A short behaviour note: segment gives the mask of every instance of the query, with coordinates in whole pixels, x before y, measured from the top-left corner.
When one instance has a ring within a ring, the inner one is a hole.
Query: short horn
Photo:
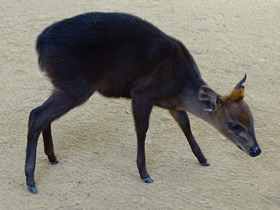
[[[247,76],[247,74],[245,74],[244,78],[236,85],[235,89],[245,88],[244,87],[243,85],[246,80]]]

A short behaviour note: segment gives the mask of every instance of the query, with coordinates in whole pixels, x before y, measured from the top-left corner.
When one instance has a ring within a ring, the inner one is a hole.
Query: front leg
[[[169,111],[172,116],[177,122],[181,128],[185,135],[187,139],[194,154],[197,158],[199,162],[202,166],[209,166],[210,164],[208,163],[195,139],[193,136],[191,131],[189,119],[187,113],[183,111],[173,110],[169,110]]]
[[[149,123],[150,114],[153,106],[153,102],[145,100],[146,99],[138,99],[136,98],[132,100],[133,117],[134,115],[135,126],[137,137],[137,165],[141,179],[146,183],[152,183],[153,181],[148,174],[146,168],[145,147],[145,143],[146,133],[148,129]]]

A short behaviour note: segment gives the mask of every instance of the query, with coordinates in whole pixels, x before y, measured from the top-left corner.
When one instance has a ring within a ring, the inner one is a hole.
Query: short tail
[[[47,71],[47,70],[50,66],[48,65],[50,65],[47,47],[45,42],[45,38],[47,37],[43,37],[44,35],[42,34],[38,36],[36,43],[36,49],[38,57],[38,63],[40,70],[43,75],[46,75]]]

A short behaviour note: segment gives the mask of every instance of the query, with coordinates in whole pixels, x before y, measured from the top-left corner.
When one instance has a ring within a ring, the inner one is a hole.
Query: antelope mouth
[[[244,151],[242,147],[238,145],[237,146],[240,150]]]

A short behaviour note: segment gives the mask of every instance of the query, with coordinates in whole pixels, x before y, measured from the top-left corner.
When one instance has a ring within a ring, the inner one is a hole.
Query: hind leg
[[[43,134],[44,148],[45,153],[47,156],[49,160],[52,164],[57,164],[58,162],[54,152],[53,143],[51,132],[51,122],[47,127],[43,129],[42,134]]]
[[[82,90],[76,91],[72,90],[67,92],[59,90],[54,92],[46,102],[42,105],[31,111],[29,119],[26,155],[25,171],[26,177],[26,183],[29,191],[33,193],[37,193],[35,186],[34,175],[36,159],[36,154],[38,138],[41,132],[43,131],[44,138],[45,150],[48,154],[47,154],[51,161],[55,162],[56,160],[53,150],[53,148],[50,129],[50,125],[53,120],[57,119],[66,113],[73,108],[83,103],[93,94],[94,90],[93,88],[84,88],[82,93]]]

